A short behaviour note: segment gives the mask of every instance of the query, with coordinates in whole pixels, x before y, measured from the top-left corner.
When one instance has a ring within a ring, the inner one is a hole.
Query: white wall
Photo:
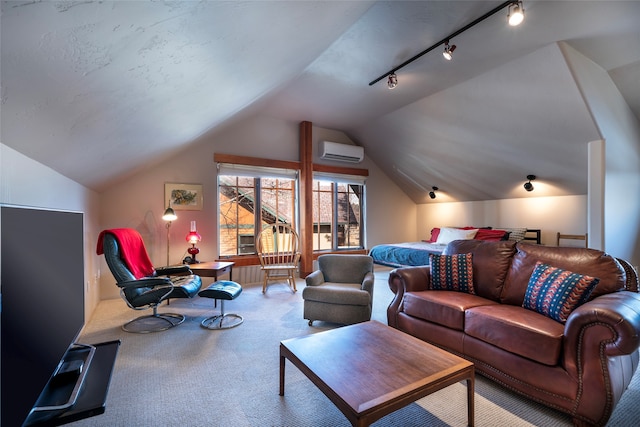
[[[561,47],[581,92],[605,142],[604,227],[604,249],[612,255],[626,259],[636,265],[640,265],[640,196],[640,132],[640,124],[605,70],[595,63],[563,42]]]
[[[50,168],[23,155],[4,144],[0,144],[0,203],[6,204],[40,208],[75,211],[84,213],[84,241],[85,301],[85,322],[89,319],[100,299],[98,283],[100,272],[100,266],[99,257],[96,253],[97,238],[99,233],[99,199],[96,193],[60,174]]]
[[[561,232],[565,234],[585,234],[587,227],[587,199],[585,195],[575,196],[537,197],[469,202],[455,202],[422,204],[418,205],[417,224],[419,241],[429,239],[431,229],[435,227],[450,226],[490,226],[496,228],[504,227],[513,228],[523,227],[537,229],[541,229],[541,244],[556,246],[556,232]]]
[[[290,122],[262,115],[256,115],[206,135],[165,163],[154,166],[121,183],[111,187],[101,195],[101,228],[130,227],[138,229],[142,234],[152,261],[155,265],[164,265],[166,261],[166,229],[161,217],[164,210],[164,182],[203,184],[204,203],[202,211],[176,211],[178,218],[171,226],[170,263],[180,263],[188,247],[185,237],[189,230],[191,220],[196,220],[198,231],[202,236],[198,258],[202,260],[213,260],[218,257],[217,238],[217,214],[216,169],[213,161],[214,153],[241,155],[270,159],[299,161],[299,122]],[[416,205],[369,160],[365,159],[362,163],[355,165],[340,163],[334,165],[368,168],[366,205],[367,209],[366,239],[368,247],[378,243],[414,240],[416,232]],[[314,153],[317,157],[317,142],[323,139],[330,139],[336,142],[352,142],[341,132],[313,127]],[[119,295],[110,274],[104,274],[101,283],[102,299],[115,298]],[[106,262],[101,267],[108,272]]]

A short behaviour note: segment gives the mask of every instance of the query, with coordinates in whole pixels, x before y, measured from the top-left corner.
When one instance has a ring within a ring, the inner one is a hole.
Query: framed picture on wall
[[[165,206],[169,206],[176,210],[202,210],[203,204],[202,184],[165,183]]]

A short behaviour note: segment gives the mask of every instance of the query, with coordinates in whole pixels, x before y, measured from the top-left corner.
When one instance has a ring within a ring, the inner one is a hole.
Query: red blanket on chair
[[[133,229],[127,228],[119,228],[115,229],[103,230],[98,237],[97,248],[97,255],[103,254],[103,239],[105,233],[110,233],[115,237],[119,245],[121,253],[121,257],[136,279],[154,275],[155,269],[148,255],[142,238],[139,232]]]

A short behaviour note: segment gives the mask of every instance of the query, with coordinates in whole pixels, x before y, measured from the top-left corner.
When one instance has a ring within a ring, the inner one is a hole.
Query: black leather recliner
[[[110,270],[116,280],[116,284],[120,287],[120,293],[130,308],[137,310],[153,308],[153,314],[136,318],[124,324],[121,328],[128,332],[144,333],[162,331],[178,325],[185,320],[185,315],[174,313],[158,313],[158,307],[161,302],[174,298],[191,298],[196,296],[201,287],[201,277],[193,275],[188,265],[171,266],[154,269],[151,275],[137,279],[127,265],[125,261],[116,235],[106,230],[101,233],[102,248],[98,247],[98,253],[103,252]],[[129,230],[132,235],[137,235],[142,243],[142,238],[136,230]]]

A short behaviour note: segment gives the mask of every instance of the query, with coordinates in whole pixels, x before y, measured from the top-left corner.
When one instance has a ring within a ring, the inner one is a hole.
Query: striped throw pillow
[[[548,265],[538,261],[530,278],[522,306],[551,318],[562,323],[566,322],[571,312],[579,306],[588,300],[595,286],[599,283],[599,279],[587,275],[583,275]]]
[[[436,290],[446,290],[457,291],[475,294],[473,282],[472,255],[471,252],[466,254],[442,255],[434,254],[430,254],[429,258],[431,273],[431,289]]]

